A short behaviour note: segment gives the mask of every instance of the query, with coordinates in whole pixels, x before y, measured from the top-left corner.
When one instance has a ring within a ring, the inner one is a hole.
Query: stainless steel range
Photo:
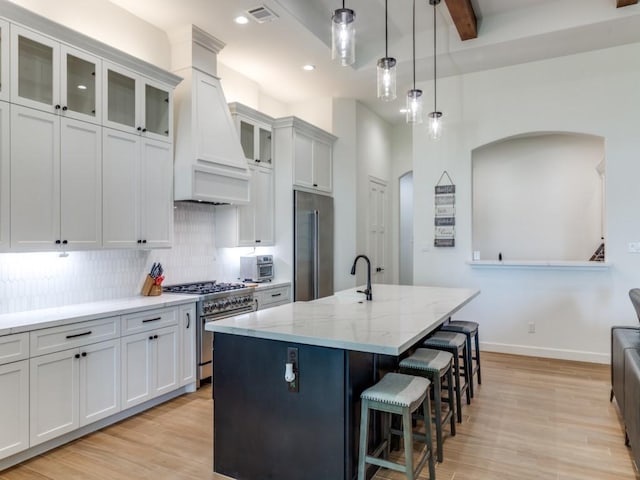
[[[165,286],[162,290],[166,292],[200,295],[200,299],[196,304],[196,315],[198,319],[198,328],[196,329],[197,387],[203,382],[211,381],[213,370],[213,333],[203,329],[206,323],[257,310],[253,294],[253,289],[240,283],[219,283],[213,281]]]

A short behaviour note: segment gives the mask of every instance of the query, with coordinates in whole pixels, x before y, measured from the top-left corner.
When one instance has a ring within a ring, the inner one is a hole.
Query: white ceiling
[[[266,94],[282,102],[293,103],[316,97],[345,97],[358,99],[392,123],[404,121],[399,112],[406,90],[411,87],[411,18],[412,0],[389,0],[389,54],[398,60],[398,101],[385,103],[375,99],[375,61],[384,55],[384,0],[346,0],[346,7],[356,11],[356,64],[352,67],[341,67],[330,61],[330,18],[332,11],[343,6],[339,0],[109,0],[168,33],[188,24],[195,24],[227,44],[218,57],[221,62],[257,82]],[[437,8],[438,60],[438,76],[448,76],[566,55],[640,41],[640,4],[616,9],[616,0],[471,0],[478,17],[478,38],[461,42],[444,1]],[[416,82],[429,81],[433,78],[433,9],[426,0],[416,0]],[[279,19],[262,24],[252,21],[243,26],[234,23],[232,18],[257,5],[265,5],[278,14]],[[318,67],[312,72],[304,72],[300,67],[308,62]]]

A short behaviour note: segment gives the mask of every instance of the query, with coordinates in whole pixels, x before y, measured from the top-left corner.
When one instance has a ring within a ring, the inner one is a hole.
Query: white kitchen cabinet
[[[101,123],[100,101],[101,85],[101,60],[97,57],[60,43],[54,39],[19,26],[11,25],[11,45],[12,49],[11,62],[11,102],[67,117],[94,123]]]
[[[251,174],[250,181],[250,201],[248,205],[230,206],[224,206],[216,209],[216,241],[218,246],[225,247],[254,246],[267,246],[274,245],[275,234],[274,229],[275,218],[274,211],[274,182],[273,169],[252,165],[249,168]]]
[[[229,109],[234,120],[245,157],[248,163],[259,165],[269,168],[273,166],[272,131],[273,118],[266,115],[242,104],[233,102],[229,104]]]
[[[26,449],[29,447],[29,359],[15,362],[0,365],[0,426],[0,459],[7,457]]]
[[[276,149],[278,159],[282,156],[283,165],[292,165],[293,185],[300,189],[316,193],[331,194],[333,187],[333,160],[332,155],[334,142],[337,138],[329,133],[296,117],[287,117],[274,121],[274,132],[277,132],[277,142]]]
[[[254,293],[254,297],[257,303],[257,309],[262,310],[289,303],[291,302],[291,286],[288,282],[287,284],[259,286]]]
[[[7,21],[0,19],[0,101],[9,101],[10,99],[9,62],[10,53],[9,52],[10,27]]]
[[[10,187],[11,183],[10,172],[10,107],[9,103],[0,101],[0,252],[7,251],[10,247]],[[3,29],[0,34],[4,31]]]
[[[95,125],[16,105],[11,105],[11,214],[10,227],[12,248],[16,250],[50,250],[58,248],[73,250],[97,248],[101,246],[101,168],[102,150],[101,127]]]
[[[120,342],[118,338],[119,326],[115,318],[110,318],[52,328],[31,332],[32,354],[30,361],[30,441],[31,447],[116,413],[120,411]],[[102,342],[90,343],[97,338],[113,338]],[[33,356],[35,352],[54,351],[45,355]],[[65,345],[80,345],[75,348],[60,350]]]
[[[171,144],[156,141],[117,130],[103,128],[103,246],[111,248],[131,248],[138,247],[149,248],[170,247],[172,242],[173,228],[173,195],[172,191],[173,171],[173,160]]]
[[[172,89],[160,83],[154,81],[120,66],[104,62],[104,110],[103,125],[112,128],[166,142],[171,142],[173,134],[172,129]]]
[[[180,387],[180,349],[178,325],[172,326],[131,335],[121,338],[122,358],[122,408],[126,409],[176,389]]]
[[[196,335],[197,321],[196,317],[195,304],[191,304],[180,307],[179,312],[179,317],[181,356],[180,381],[181,386],[195,383],[196,379]]]

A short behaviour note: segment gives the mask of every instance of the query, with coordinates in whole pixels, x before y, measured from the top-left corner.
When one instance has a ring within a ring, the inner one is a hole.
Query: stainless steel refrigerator
[[[333,198],[326,196],[294,190],[294,301],[306,301],[328,296],[333,294],[334,221]]]

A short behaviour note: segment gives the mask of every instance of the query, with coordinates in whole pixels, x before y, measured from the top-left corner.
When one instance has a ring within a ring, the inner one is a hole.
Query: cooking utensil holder
[[[161,285],[155,285],[155,279],[149,275],[147,275],[144,283],[142,287],[141,294],[144,296],[156,296],[161,295],[162,291]]]

